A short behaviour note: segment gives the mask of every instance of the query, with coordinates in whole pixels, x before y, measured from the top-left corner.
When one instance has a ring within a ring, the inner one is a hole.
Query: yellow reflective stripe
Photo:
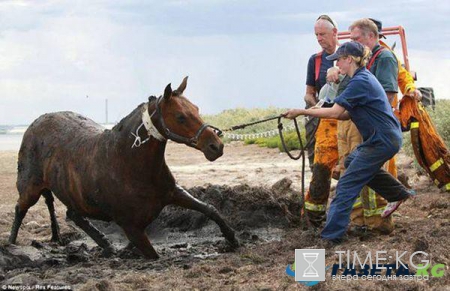
[[[369,207],[369,209],[373,210],[377,208],[376,198],[376,194],[374,190],[370,188],[368,188]]]
[[[364,209],[364,211],[363,212],[365,217],[368,217],[376,215],[381,215],[384,211],[385,207],[381,207],[383,208],[371,209]]]
[[[353,208],[361,207],[362,205],[361,197],[359,195],[358,197],[353,205]]]
[[[353,204],[353,208],[361,207],[362,206],[362,202],[360,201],[358,202],[357,202]]]
[[[438,160],[429,167],[430,171],[433,172],[442,165],[444,164],[444,162],[442,158],[441,158]]]
[[[310,202],[306,201],[305,203],[305,207],[307,210],[314,211],[325,211],[326,209],[326,205],[314,204]]]
[[[449,183],[445,185],[445,187],[446,191],[450,191],[450,183]]]
[[[411,129],[418,128],[419,128],[419,122],[412,122],[410,126]]]
[[[414,91],[416,89],[414,85],[415,84],[407,84],[405,87],[405,91],[407,92]]]

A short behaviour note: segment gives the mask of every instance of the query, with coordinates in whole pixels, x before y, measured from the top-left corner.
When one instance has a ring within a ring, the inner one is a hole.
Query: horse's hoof
[[[117,253],[116,249],[112,246],[107,246],[109,247],[103,248],[102,252],[102,256],[106,257],[107,258],[111,257],[117,254]]]
[[[144,257],[148,260],[155,261],[159,260],[160,256],[156,254],[157,255],[144,255]]]
[[[61,246],[64,246],[64,243],[61,238],[52,238],[51,241],[53,243],[55,243]]]
[[[228,250],[232,251],[235,250],[240,247],[240,243],[233,235],[233,238],[231,239],[227,239],[227,242]]]

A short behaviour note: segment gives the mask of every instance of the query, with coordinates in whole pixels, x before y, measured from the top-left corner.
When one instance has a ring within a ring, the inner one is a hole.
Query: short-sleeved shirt
[[[308,62],[307,72],[306,85],[315,87],[317,93],[321,91],[319,90],[326,84],[326,80],[327,70],[332,67],[333,67],[333,61],[330,61],[325,58],[331,54],[326,53],[326,51],[322,51],[321,60],[321,64],[319,74],[318,84],[316,84],[315,75],[315,61],[317,54],[313,54],[310,58]]]
[[[370,72],[376,77],[383,87],[385,92],[398,93],[398,62],[396,58],[391,51],[387,49],[383,49],[378,55],[375,59],[374,62],[370,68]],[[372,49],[372,55],[375,55],[382,47],[378,44]]]
[[[333,101],[345,108],[348,112],[353,122],[354,122],[362,136],[365,142],[371,138],[372,142],[377,137],[381,136],[384,130],[391,132],[398,132],[398,137],[401,142],[401,131],[399,122],[394,115],[383,87],[371,73],[364,67],[358,69],[348,83],[346,89]]]

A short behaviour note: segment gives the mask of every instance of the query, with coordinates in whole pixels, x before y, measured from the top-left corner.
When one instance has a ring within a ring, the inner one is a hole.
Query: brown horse
[[[203,152],[208,160],[213,161],[223,155],[223,144],[218,136],[215,128],[204,123],[198,114],[198,108],[182,95],[187,85],[187,76],[176,91],[172,91],[170,83],[165,89],[164,95],[158,98],[149,98],[149,102],[140,105],[111,130],[106,130],[91,120],[71,112],[60,112],[43,115],[33,122],[24,135],[19,154],[17,187],[20,196],[15,209],[15,217],[9,242],[15,243],[20,225],[28,210],[43,194],[50,213],[52,233],[52,241],[60,241],[59,227],[55,215],[52,193],[67,206],[67,216],[89,235],[108,254],[115,252],[114,248],[101,232],[92,225],[86,218],[90,218],[115,222],[122,227],[129,240],[148,258],[155,259],[159,257],[145,233],[145,228],[155,219],[166,205],[173,204],[201,212],[217,223],[228,242],[236,248],[239,244],[232,230],[213,206],[199,201],[178,185],[166,164],[164,156],[167,139],[193,147]]]

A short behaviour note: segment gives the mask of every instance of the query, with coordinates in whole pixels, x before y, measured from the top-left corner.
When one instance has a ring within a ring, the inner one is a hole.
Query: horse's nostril
[[[213,144],[210,144],[209,147],[211,150],[215,152],[219,151],[219,147],[218,149],[217,145]]]

